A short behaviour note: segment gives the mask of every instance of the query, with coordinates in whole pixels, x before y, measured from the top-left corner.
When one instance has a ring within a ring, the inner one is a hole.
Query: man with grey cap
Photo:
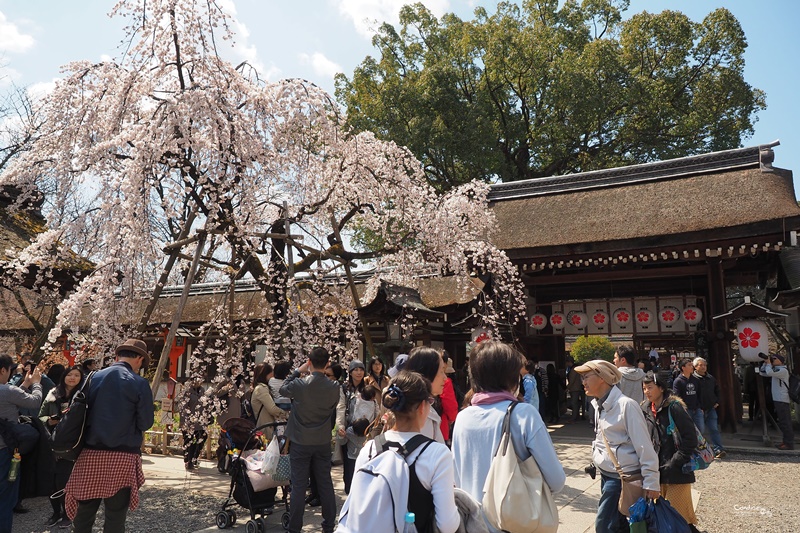
[[[595,412],[595,422],[596,436],[592,444],[593,463],[601,473],[601,492],[595,526],[597,533],[620,533],[630,531],[627,519],[618,509],[622,486],[615,462],[624,474],[642,474],[642,484],[648,498],[657,498],[660,493],[659,460],[653,446],[642,410],[634,400],[624,395],[617,385],[622,378],[621,372],[610,361],[594,360],[574,368],[581,376],[586,395],[594,398],[592,402]]]
[[[65,490],[66,513],[73,521],[74,533],[90,533],[101,502],[105,505],[104,531],[124,531],[128,508],[134,510],[138,504],[138,489],[144,482],[140,449],[142,445],[144,432],[152,426],[154,419],[153,399],[149,383],[138,373],[149,366],[149,354],[145,341],[130,338],[116,348],[116,362],[91,375],[88,392],[88,412],[85,446],[77,460]]]

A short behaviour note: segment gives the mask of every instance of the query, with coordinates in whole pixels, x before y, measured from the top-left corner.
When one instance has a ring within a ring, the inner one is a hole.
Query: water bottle
[[[15,449],[13,456],[12,455],[8,476],[8,481],[12,483],[16,481],[19,473],[21,458],[19,451]]]
[[[405,521],[403,533],[418,533],[415,525],[415,514],[411,512],[407,512],[405,516]]]

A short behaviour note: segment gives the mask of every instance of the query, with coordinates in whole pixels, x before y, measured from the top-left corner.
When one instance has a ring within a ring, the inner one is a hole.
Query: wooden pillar
[[[720,395],[718,413],[720,430],[728,432],[736,432],[737,428],[736,423],[737,418],[735,405],[734,384],[735,377],[733,367],[730,342],[725,334],[728,327],[726,319],[713,320],[709,317],[711,331],[715,333],[710,340],[709,347],[709,371],[716,379],[719,385]],[[713,317],[727,312],[727,305],[723,270],[721,259],[708,259],[709,308]]]

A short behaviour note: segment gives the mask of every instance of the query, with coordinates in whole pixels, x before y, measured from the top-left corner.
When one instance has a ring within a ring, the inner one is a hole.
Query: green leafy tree
[[[465,21],[450,13],[437,20],[421,3],[401,8],[399,28],[384,23],[373,38],[378,57],[366,57],[350,78],[340,73],[336,81],[336,97],[347,108],[349,125],[357,131],[369,130],[409,148],[422,162],[431,184],[442,190],[475,178],[509,181],[619,166],[737,147],[753,133],[756,112],[766,107],[764,93],[743,80],[746,39],[738,20],[725,8],[716,9],[697,24],[678,11],[642,12],[622,21],[628,0],[567,1],[560,8],[557,0],[522,1],[521,5],[502,1],[493,15],[478,7],[473,21]]]
[[[606,337],[600,336],[581,336],[572,345],[570,353],[577,364],[581,364],[587,361],[598,359],[612,361],[616,348]]]

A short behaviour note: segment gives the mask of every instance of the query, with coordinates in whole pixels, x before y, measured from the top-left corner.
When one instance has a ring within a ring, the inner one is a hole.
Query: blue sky
[[[395,21],[403,0],[221,0],[222,4],[236,13],[239,23],[236,47],[229,52],[231,61],[249,60],[270,80],[294,76],[307,79],[332,93],[334,73],[341,71],[349,75],[365,56],[374,53],[370,40],[370,28],[377,25],[364,20]],[[800,17],[800,3],[796,0],[632,0],[628,15],[641,11],[659,12],[665,9],[679,10],[698,21],[715,8],[726,7],[738,18],[748,39],[745,75],[747,82],[767,93],[767,109],[759,114],[754,136],[744,142],[746,146],[767,143],[780,138],[781,146],[776,148],[776,166],[796,171],[796,183],[800,177],[800,113],[796,93],[800,75],[800,34],[795,26]],[[0,0],[0,90],[6,90],[10,82],[23,86],[44,88],[59,76],[59,67],[73,60],[99,60],[105,56],[116,57],[122,37],[122,20],[106,16],[115,3],[111,0]],[[425,4],[435,13],[454,12],[463,18],[470,18],[475,5],[484,5],[493,13],[496,2],[472,0],[425,0]]]

